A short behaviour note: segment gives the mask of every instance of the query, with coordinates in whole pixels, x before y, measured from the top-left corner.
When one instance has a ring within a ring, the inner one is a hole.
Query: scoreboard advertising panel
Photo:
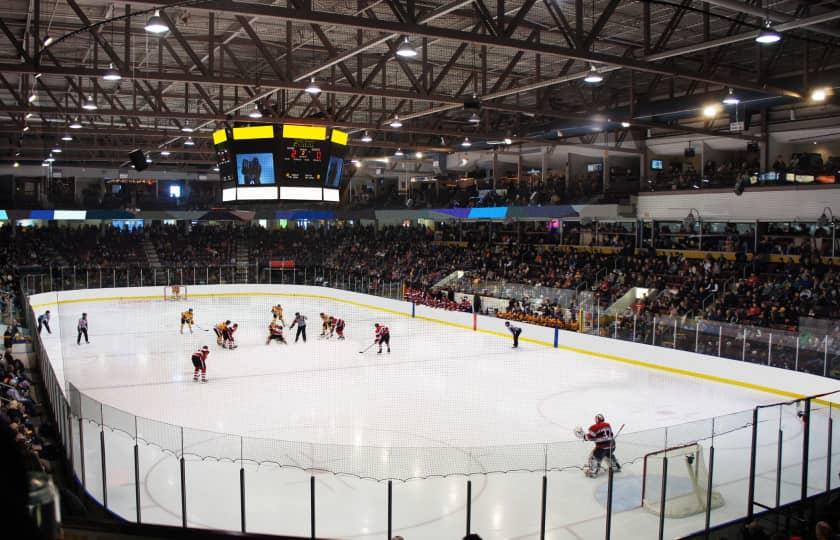
[[[300,200],[338,202],[348,138],[347,132],[321,126],[284,124],[277,125],[238,127],[214,132],[213,139],[222,187],[224,202],[263,200]]]

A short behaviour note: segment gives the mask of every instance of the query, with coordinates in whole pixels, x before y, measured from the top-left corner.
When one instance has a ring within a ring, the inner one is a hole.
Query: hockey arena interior
[[[0,538],[23,539],[664,540],[826,540],[840,538],[840,368],[840,7],[836,1],[757,0],[7,0],[0,2],[0,324],[4,339],[0,375]]]

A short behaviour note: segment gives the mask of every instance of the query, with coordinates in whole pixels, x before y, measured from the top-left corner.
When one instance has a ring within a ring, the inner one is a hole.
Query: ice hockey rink
[[[596,413],[602,413],[619,433],[616,454],[624,469],[614,477],[612,538],[656,538],[659,517],[640,509],[644,454],[695,440],[715,449],[714,486],[726,503],[711,513],[711,524],[724,522],[746,513],[752,407],[784,400],[780,395],[623,363],[561,348],[557,349],[526,341],[514,351],[509,338],[340,300],[341,291],[323,295],[284,294],[191,295],[185,300],[103,298],[62,302],[53,307],[54,334],[42,336],[54,370],[82,394],[85,487],[95,497],[127,520],[136,520],[134,446],[137,441],[142,522],[182,524],[179,458],[184,457],[188,525],[237,530],[241,528],[240,468],[243,472],[247,531],[310,536],[310,481],[314,477],[317,536],[327,538],[384,538],[387,528],[388,482],[392,478],[393,532],[409,540],[459,538],[465,533],[468,479],[471,483],[471,529],[487,540],[539,537],[543,474],[547,477],[547,539],[603,538],[607,477],[586,478],[581,469],[593,445],[574,438],[574,426],[588,426]],[[793,405],[762,411],[756,496],[774,502],[779,432],[783,440],[780,501],[799,497],[803,426]],[[288,323],[296,311],[308,316],[308,342],[294,343],[294,330],[285,332],[290,344],[265,343],[272,304],[282,303]],[[825,483],[828,408],[821,408],[812,422],[810,443],[823,458],[812,460],[809,481],[815,491]],[[236,350],[221,350],[209,328],[226,319],[239,323]],[[346,320],[346,341],[320,338],[320,311]],[[665,520],[665,538],[672,538],[702,527],[703,515]],[[194,382],[190,354],[203,345],[210,346],[207,384]],[[376,354],[376,347],[360,354],[372,341],[375,321],[391,327],[391,353]],[[90,344],[76,345],[76,320],[84,310],[90,321]],[[179,312],[192,307],[199,327],[179,334]],[[102,445],[105,449],[106,494],[102,484]],[[686,489],[686,480],[676,479],[670,489]],[[74,467],[80,472],[82,456],[74,453]],[[668,349],[649,348],[656,355],[672,354]],[[833,458],[835,484],[840,460]]]

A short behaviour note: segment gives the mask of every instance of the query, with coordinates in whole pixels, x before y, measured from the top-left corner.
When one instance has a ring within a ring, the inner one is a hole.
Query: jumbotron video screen
[[[296,200],[338,202],[344,165],[348,135],[342,131],[321,126],[285,124],[238,127],[214,131],[213,138],[222,186],[223,202],[263,200]]]

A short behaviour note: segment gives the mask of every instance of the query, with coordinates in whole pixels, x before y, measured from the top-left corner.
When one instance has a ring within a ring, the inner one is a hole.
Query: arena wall
[[[762,391],[793,398],[820,394],[840,389],[840,384],[835,380],[815,375],[666,348],[565,331],[523,323],[515,323],[523,329],[521,340],[524,346],[554,347],[556,333],[558,349],[591,356],[594,361],[618,362]],[[510,335],[502,319],[469,313],[448,311],[412,304],[408,302],[329,288],[297,285],[226,285],[188,286],[189,297],[260,296],[276,295],[282,304],[281,298],[296,295],[350,304],[360,307],[447,325],[463,331],[476,331],[499,336],[501,346],[509,346]],[[60,305],[64,313],[71,305],[99,301],[141,299],[155,300],[163,298],[163,287],[147,287],[80,290],[32,295],[29,300],[36,313]],[[840,404],[840,396],[829,396],[827,400]]]

